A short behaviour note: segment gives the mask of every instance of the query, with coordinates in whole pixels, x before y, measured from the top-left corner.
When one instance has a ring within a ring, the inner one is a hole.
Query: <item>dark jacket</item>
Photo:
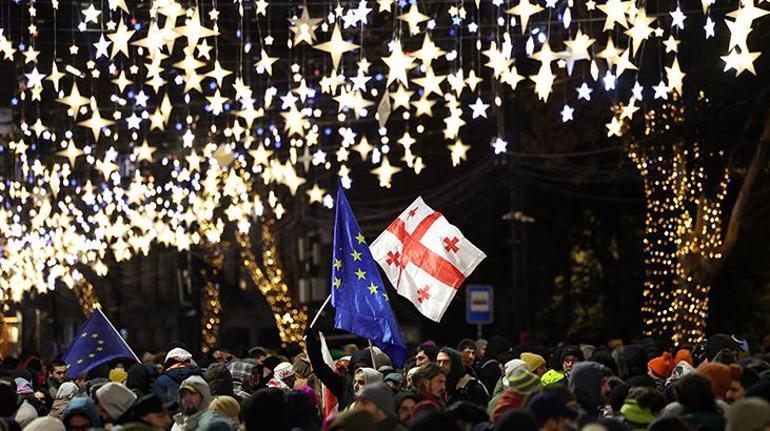
[[[353,389],[353,383],[352,372],[348,375],[343,376],[338,374],[324,362],[321,351],[321,345],[317,329],[308,329],[306,341],[308,356],[316,376],[332,393],[338,399],[339,410],[342,411],[355,400],[355,393]],[[371,360],[367,358],[368,352],[361,350],[354,353],[349,366],[352,369],[354,362],[369,362],[371,365]]]
[[[698,410],[686,410],[680,417],[694,429],[697,431],[724,431],[726,424],[726,419],[719,413],[714,411]]]
[[[168,407],[171,412],[176,411],[178,407],[178,389],[182,381],[191,376],[195,375],[202,376],[202,371],[197,367],[180,367],[165,371],[157,378],[153,385],[153,392],[160,398],[164,405]]]

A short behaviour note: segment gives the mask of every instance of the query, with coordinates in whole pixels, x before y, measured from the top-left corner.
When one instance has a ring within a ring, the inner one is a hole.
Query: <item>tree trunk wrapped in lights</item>
[[[305,309],[295,307],[288,286],[284,280],[283,271],[272,229],[272,223],[264,219],[261,226],[261,232],[263,244],[262,250],[262,263],[264,272],[260,267],[252,250],[251,240],[248,233],[238,233],[237,238],[241,251],[241,256],[244,265],[257,288],[264,296],[273,313],[280,339],[284,345],[295,342],[303,343],[303,332],[307,324],[307,314]]]
[[[201,269],[201,275],[205,281],[202,298],[202,330],[201,328],[202,342],[201,349],[203,353],[207,353],[217,342],[221,318],[220,286],[218,282],[219,276],[224,264],[224,253],[225,243],[211,244],[213,243],[204,243],[203,247],[206,259],[210,266],[211,270]]]
[[[101,307],[100,303],[95,291],[94,287],[83,275],[76,271],[73,271],[73,278],[72,276],[73,283],[71,287],[85,316],[89,316],[94,310]]]
[[[691,133],[686,126],[684,105],[675,99],[656,110],[648,111],[645,116],[644,138],[631,141],[626,148],[629,157],[635,164],[643,180],[646,208],[644,241],[645,278],[642,312],[646,335],[670,337],[675,344],[684,345],[699,342],[704,338],[709,307],[709,294],[713,281],[721,270],[726,257],[734,247],[746,201],[764,160],[767,142],[770,137],[770,115],[765,124],[765,128],[730,215],[727,228],[723,229],[725,211],[724,202],[731,179],[724,150],[704,150],[699,139],[706,139]],[[709,103],[703,98],[698,102]]]

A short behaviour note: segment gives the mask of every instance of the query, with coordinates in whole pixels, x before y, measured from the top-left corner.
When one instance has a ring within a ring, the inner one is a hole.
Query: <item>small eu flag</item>
[[[332,303],[336,310],[335,327],[370,340],[387,354],[396,366],[402,366],[407,356],[406,348],[401,336],[398,324],[391,310],[387,293],[379,273],[377,264],[373,259],[368,246],[341,187],[337,194],[332,263]]]
[[[132,358],[139,361],[137,357],[101,310],[97,308],[91,315],[76,336],[64,357],[64,361],[68,366],[67,377],[74,378],[87,374],[91,369],[115,359],[124,358]]]

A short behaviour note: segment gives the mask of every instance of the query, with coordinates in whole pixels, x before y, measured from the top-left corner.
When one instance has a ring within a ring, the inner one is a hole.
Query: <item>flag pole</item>
[[[326,299],[321,306],[315,316],[311,322],[309,326],[309,328],[313,328],[318,319],[325,308],[328,304],[331,298],[331,294],[329,294]]]
[[[109,324],[110,326],[115,332],[126,347],[132,354],[135,360],[139,363],[141,363],[141,362],[137,356],[123,338],[121,334],[117,330],[110,320],[103,312],[100,307],[95,308]]]

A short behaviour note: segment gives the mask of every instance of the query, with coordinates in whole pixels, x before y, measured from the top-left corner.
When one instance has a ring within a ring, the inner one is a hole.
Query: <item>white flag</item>
[[[449,223],[442,214],[433,210],[419,197],[369,246],[372,255],[382,268],[399,294],[409,299],[423,315],[437,322],[440,321],[448,306],[463,282],[486,256],[484,253],[467,240],[457,228]]]

